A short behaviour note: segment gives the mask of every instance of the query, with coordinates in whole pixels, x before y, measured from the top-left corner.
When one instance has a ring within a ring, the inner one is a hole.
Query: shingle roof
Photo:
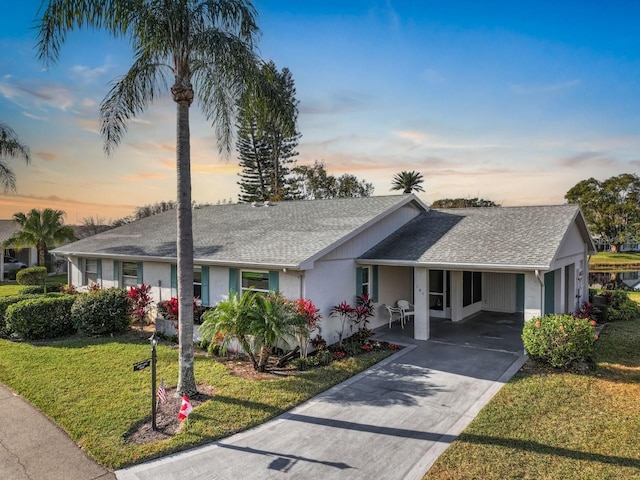
[[[405,196],[385,196],[362,198],[283,202],[257,207],[247,204],[221,205],[203,207],[193,210],[194,259],[207,263],[287,266],[293,268],[311,260],[331,246],[336,245],[349,238],[379,217],[384,216],[411,201],[422,205],[415,196]],[[176,211],[170,211],[130,223],[85,239],[55,249],[54,253],[70,255],[92,255],[104,257],[135,257],[176,258]]]
[[[19,228],[18,224],[13,220],[0,220],[0,242],[4,242],[16,232]]]
[[[449,209],[430,210],[421,214],[360,257],[361,259],[387,261],[410,262],[438,265],[492,265],[497,267],[518,266],[533,268],[549,267],[571,223],[579,216],[583,234],[588,234],[578,207],[573,205],[556,206]]]

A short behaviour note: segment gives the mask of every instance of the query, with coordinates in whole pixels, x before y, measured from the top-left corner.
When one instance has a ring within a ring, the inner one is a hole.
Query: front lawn
[[[123,437],[131,427],[150,414],[150,368],[133,373],[132,364],[150,357],[149,341],[130,335],[100,339],[76,339],[53,342],[41,345],[0,340],[0,382],[10,387],[49,416],[98,462],[113,469],[215,440],[266,421],[376,363],[393,352],[389,350],[373,351],[297,375],[264,380],[248,380],[232,375],[225,365],[199,355],[195,361],[196,380],[214,386],[214,398],[192,411],[188,430],[169,439],[144,445],[127,444]],[[177,351],[174,345],[158,345],[158,380],[165,378],[168,387],[177,383]]]
[[[590,256],[589,261],[589,265],[592,267],[596,267],[601,264],[611,265],[612,264],[640,264],[640,253],[622,253],[600,252],[595,255]]]
[[[596,346],[596,369],[588,374],[567,373],[527,365],[501,390],[426,474],[424,479],[586,479],[640,479],[640,338],[640,320],[610,324],[602,334]]]
[[[16,280],[8,280],[0,282],[0,297],[6,296],[17,295],[26,286],[17,284]],[[67,273],[63,274],[50,276],[46,279],[48,284],[62,284],[67,282]]]

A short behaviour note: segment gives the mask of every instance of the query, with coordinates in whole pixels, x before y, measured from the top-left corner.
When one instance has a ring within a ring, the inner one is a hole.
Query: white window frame
[[[92,258],[85,258],[83,262],[83,285],[87,285],[96,284],[99,282],[98,273],[98,259]],[[90,271],[89,268],[90,262],[95,264],[95,271]],[[90,278],[90,276],[94,276],[96,278]]]
[[[361,290],[360,295],[366,295],[371,298],[371,280],[372,270],[370,266],[361,266]],[[366,276],[366,281],[364,280]]]
[[[270,293],[269,285],[267,289],[261,289],[250,287],[244,287],[243,283],[244,274],[246,273],[266,275],[268,284],[270,282],[269,275],[269,271],[259,270],[240,270],[240,279],[239,277],[241,295],[246,291],[250,290],[254,292],[265,293]]]
[[[137,271],[138,267],[138,262],[129,262],[123,261],[120,266],[121,272],[121,286],[124,290],[132,286],[138,287],[138,275]],[[125,275],[125,264],[135,265],[135,275]],[[129,281],[131,279],[135,280],[132,285]]]
[[[198,265],[194,265],[194,275],[193,286],[194,286],[193,290],[193,294],[194,298],[197,296],[201,303],[202,297],[202,266]],[[199,272],[200,276],[200,280],[198,283],[196,280],[196,272]],[[196,295],[196,286],[200,286],[200,295]]]

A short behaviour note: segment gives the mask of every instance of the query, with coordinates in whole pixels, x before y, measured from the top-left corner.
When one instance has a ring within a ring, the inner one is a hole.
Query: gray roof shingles
[[[553,259],[569,226],[579,212],[579,207],[572,205],[521,207],[506,207],[430,210],[421,214],[364,254],[360,259],[398,261],[447,265],[480,265],[540,267],[549,266]]]
[[[193,214],[194,259],[214,263],[298,266],[361,228],[373,219],[410,201],[416,197],[398,196],[381,196],[364,198],[282,202],[266,206],[254,207],[249,204],[241,204],[209,206],[195,209]],[[176,258],[176,213],[170,211],[121,226],[117,228],[58,248],[53,252],[70,255],[122,256]]]

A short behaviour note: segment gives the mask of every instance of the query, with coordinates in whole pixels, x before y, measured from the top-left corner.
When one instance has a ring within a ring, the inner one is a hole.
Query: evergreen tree
[[[238,139],[236,145],[242,170],[240,182],[241,192],[238,197],[241,202],[290,200],[298,197],[291,171],[298,153],[296,149],[300,135],[297,128],[298,102],[295,97],[296,91],[291,72],[285,67],[280,73],[273,62],[268,62],[261,67],[261,80],[246,92],[239,103],[238,128]]]

